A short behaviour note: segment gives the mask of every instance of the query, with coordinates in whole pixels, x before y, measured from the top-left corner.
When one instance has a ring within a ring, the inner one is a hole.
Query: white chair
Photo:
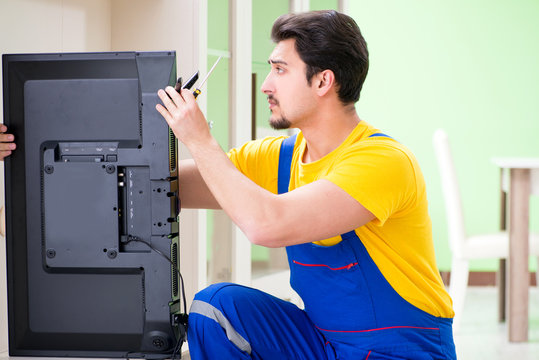
[[[468,284],[469,262],[472,259],[489,258],[504,259],[508,258],[509,248],[509,237],[507,232],[503,231],[493,233],[470,236],[466,234],[461,197],[454,164],[447,135],[444,130],[440,129],[433,134],[433,143],[438,164],[445,204],[450,249],[452,253],[451,275],[450,280],[449,293],[452,298],[455,315],[453,326],[454,332],[458,331],[464,305],[466,289]],[[530,255],[539,256],[539,236],[535,234],[530,234]],[[538,275],[539,273],[539,258],[538,260]]]

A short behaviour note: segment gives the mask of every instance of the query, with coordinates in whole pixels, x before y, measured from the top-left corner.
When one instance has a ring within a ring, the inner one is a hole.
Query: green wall
[[[468,232],[474,234],[497,231],[499,218],[499,169],[489,161],[494,156],[539,156],[539,148],[536,136],[539,132],[539,34],[539,2],[535,0],[516,0],[511,2],[499,0],[454,1],[450,2],[434,1],[363,0],[349,2],[350,14],[358,23],[368,43],[370,54],[370,70],[357,108],[361,117],[409,146],[417,156],[426,178],[438,263],[441,270],[450,269],[450,256],[442,195],[431,139],[434,130],[441,127],[448,130],[460,180]],[[276,17],[288,11],[288,0],[273,1],[253,0],[253,72],[257,73],[257,91],[268,72],[267,58],[274,47],[269,38],[271,26]],[[216,124],[212,131],[224,148],[228,148],[227,97],[228,65],[226,61],[218,66],[218,72],[208,84],[208,115]],[[209,48],[228,51],[227,1],[209,0]],[[267,126],[268,113],[265,98],[259,91],[256,113],[258,127]],[[311,9],[337,8],[337,0],[311,0]],[[498,265],[496,261],[472,261],[472,270],[493,270]],[[538,200],[532,199],[531,217],[532,229],[539,229]],[[253,247],[253,259],[258,260],[267,257],[265,249]],[[208,67],[217,57],[209,56]]]
[[[279,16],[288,12],[289,7],[288,0],[275,0],[271,1],[253,0],[253,22],[252,45],[253,50],[252,54],[253,58],[252,67],[252,71],[257,75],[256,90],[256,119],[257,127],[269,128],[268,122],[269,112],[265,95],[260,90],[262,84],[270,69],[269,65],[267,61],[274,47],[274,45],[270,38],[271,30],[273,23]]]
[[[452,1],[385,1],[364,0],[350,2],[350,14],[358,23],[368,43],[371,62],[369,74],[357,109],[362,118],[378,126],[410,147],[416,154],[426,178],[439,268],[446,271],[450,266],[450,254],[447,244],[447,231],[441,189],[430,138],[434,130],[441,127],[447,130],[452,146],[462,193],[468,233],[473,234],[496,231],[499,225],[499,169],[489,161],[494,156],[539,156],[537,136],[539,132],[539,23],[539,2],[532,0],[504,1],[500,0]],[[491,270],[496,268],[496,261],[473,261],[471,270]],[[532,200],[531,220],[533,229],[537,229],[538,221],[536,200]]]

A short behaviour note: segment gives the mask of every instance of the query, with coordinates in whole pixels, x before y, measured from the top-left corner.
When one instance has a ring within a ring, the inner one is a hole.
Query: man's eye
[[[276,67],[275,69],[277,73],[283,73],[284,71],[284,69],[280,67]]]

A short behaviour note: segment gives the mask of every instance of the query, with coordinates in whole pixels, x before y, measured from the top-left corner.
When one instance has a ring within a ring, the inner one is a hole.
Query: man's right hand
[[[6,128],[8,127],[1,123],[0,128],[0,160],[2,160],[6,157],[10,155],[11,155],[12,151],[16,149],[16,145],[14,142],[14,135],[12,134],[8,134],[6,133],[8,129]]]

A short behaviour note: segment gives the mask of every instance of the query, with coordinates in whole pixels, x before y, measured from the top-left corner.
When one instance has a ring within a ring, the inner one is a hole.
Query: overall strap
[[[281,194],[288,192],[290,180],[290,173],[294,147],[297,135],[296,134],[283,140],[281,145],[279,157],[278,176],[278,193]]]
[[[290,175],[291,165],[295,143],[298,134],[296,134],[283,140],[281,145],[279,157],[278,176],[278,194],[286,193],[289,189]],[[370,137],[384,137],[391,138],[391,137],[383,133],[376,133],[369,136]]]
[[[373,134],[372,134],[368,137],[378,137],[376,136],[383,137],[392,138],[392,137],[383,133],[375,133]]]

